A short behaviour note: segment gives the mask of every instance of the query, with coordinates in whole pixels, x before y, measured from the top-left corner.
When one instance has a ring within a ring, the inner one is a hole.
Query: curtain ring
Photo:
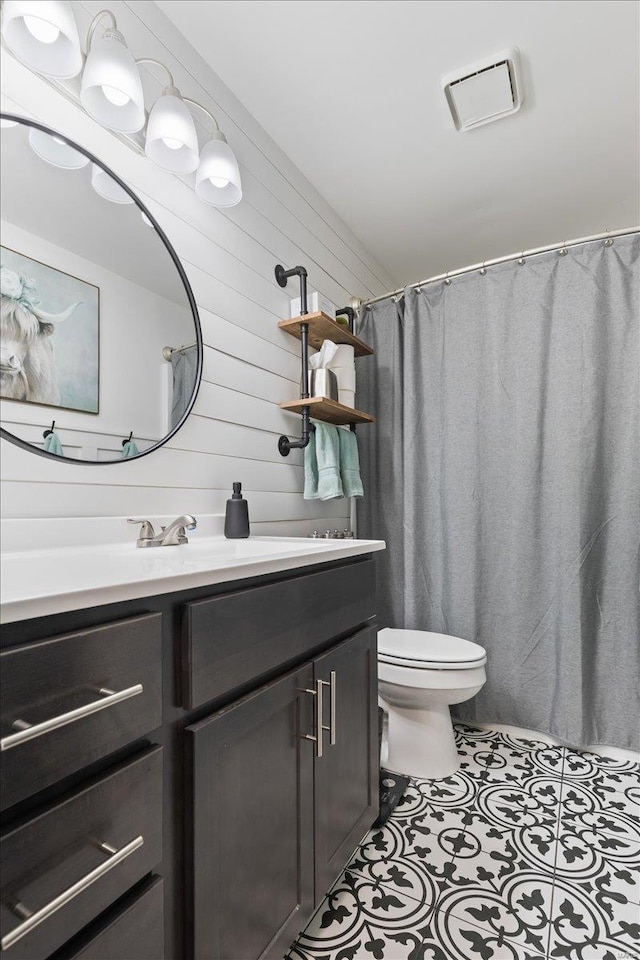
[[[451,284],[451,280],[449,277],[449,272],[447,271],[444,281],[444,284],[448,286],[452,285]]]
[[[608,230],[606,231],[607,235],[603,245],[606,247],[610,247],[612,246],[614,242],[612,238],[610,236],[610,231]]]
[[[558,250],[559,256],[566,256],[568,252],[567,248],[564,245],[565,243],[566,245],[566,239],[564,242],[563,240],[563,246]]]
[[[517,261],[519,265],[524,265],[526,261],[524,254],[524,251],[522,251],[520,256]]]
[[[479,271],[480,275],[485,276],[487,272],[485,266],[485,260],[484,262],[483,260],[482,265]]]

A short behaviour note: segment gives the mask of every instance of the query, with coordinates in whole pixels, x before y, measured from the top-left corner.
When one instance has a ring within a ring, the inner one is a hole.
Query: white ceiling
[[[521,249],[639,223],[638,143],[640,108],[638,44],[639,5],[633,0],[256,0],[157,0],[158,5],[400,284]],[[525,103],[517,114],[468,132],[456,133],[440,86],[440,76],[515,45],[520,49]]]

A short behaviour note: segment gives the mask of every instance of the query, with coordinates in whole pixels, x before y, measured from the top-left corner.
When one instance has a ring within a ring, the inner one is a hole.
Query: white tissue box
[[[308,312],[322,312],[335,320],[336,312],[336,306],[317,292],[308,292],[307,302]],[[291,300],[291,309],[290,316],[293,318],[299,316],[301,311],[301,299],[298,297]]]

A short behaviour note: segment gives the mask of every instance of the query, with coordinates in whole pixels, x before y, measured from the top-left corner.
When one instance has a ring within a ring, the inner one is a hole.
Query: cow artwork
[[[93,286],[45,265],[3,248],[0,274],[0,396],[4,399],[77,410],[97,414],[98,290]],[[62,305],[63,309],[57,311],[44,309],[53,301],[54,306]],[[32,277],[13,268],[31,268]]]
[[[60,391],[57,378],[54,349],[51,339],[56,323],[61,323],[70,316],[80,303],[73,303],[63,312],[56,314],[47,313],[38,306],[33,285],[27,278],[18,276],[14,271],[2,266],[0,270],[0,394],[3,398],[33,402],[56,406],[60,404]]]

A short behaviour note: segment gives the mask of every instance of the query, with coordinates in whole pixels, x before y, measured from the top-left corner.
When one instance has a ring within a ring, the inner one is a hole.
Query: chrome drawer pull
[[[335,745],[337,741],[337,732],[336,709],[337,697],[336,688],[337,684],[335,671],[330,671],[330,744]]]
[[[14,913],[27,918],[0,940],[2,950],[7,950],[38,926],[71,901],[95,882],[128,857],[144,843],[143,836],[139,836],[112,854],[109,859],[95,868],[40,909],[32,913],[21,903],[14,903],[11,907]],[[101,850],[108,845],[101,845]]]
[[[330,671],[330,682],[320,680],[316,682],[322,686],[328,686],[330,689],[330,722],[329,726],[322,724],[322,731],[328,731],[330,735],[330,745],[335,745],[337,741],[336,728],[336,686],[337,684],[335,671]]]
[[[5,751],[42,735],[100,711],[142,693],[143,685],[139,683],[126,689],[116,692],[105,688],[101,688],[102,699],[59,715],[51,719],[32,725],[22,720],[16,720],[12,726],[18,728],[18,732],[8,735],[0,740],[0,751]]]
[[[316,734],[304,734],[303,738],[315,742],[316,746],[316,758],[323,758],[323,702],[322,687],[323,681],[317,679],[316,684],[316,689],[306,689],[303,691],[312,694],[316,699],[316,709],[315,726]]]

